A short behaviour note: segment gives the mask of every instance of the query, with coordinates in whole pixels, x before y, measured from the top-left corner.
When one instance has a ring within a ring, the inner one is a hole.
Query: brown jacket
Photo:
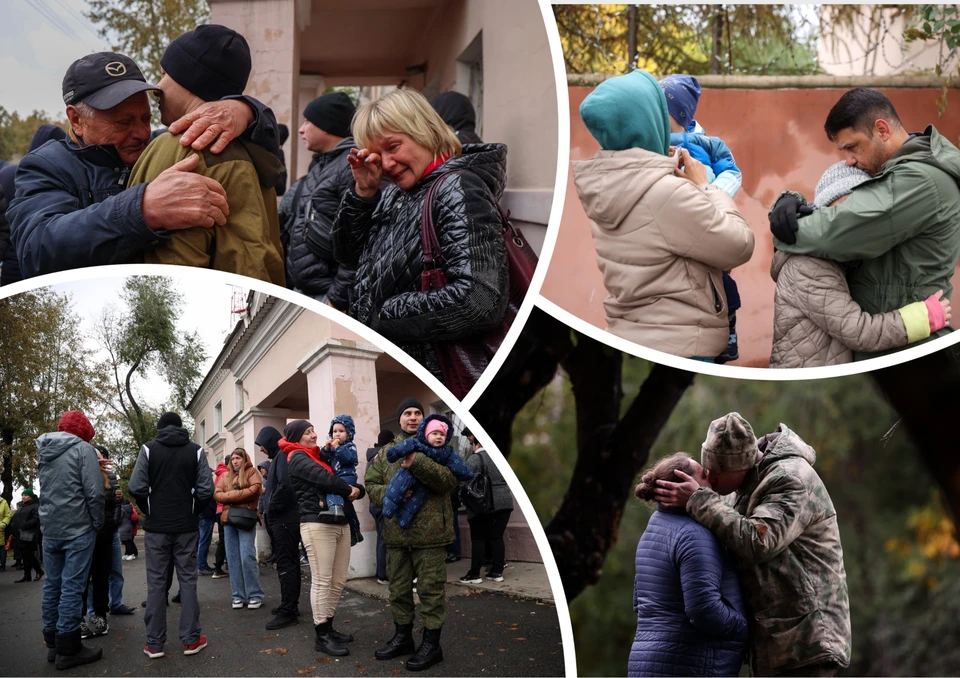
[[[217,483],[214,493],[214,499],[223,505],[223,511],[221,515],[221,524],[227,524],[230,506],[234,505],[257,510],[262,487],[262,478],[258,470],[252,464],[248,459],[241,472],[246,473],[248,486],[242,489],[235,489],[232,470],[222,475]]]
[[[831,365],[853,362],[853,351],[873,353],[903,346],[910,342],[925,338],[931,333],[925,304],[921,301],[890,312],[870,315],[853,300],[842,266],[834,261],[776,251],[771,266],[771,276],[776,283],[774,317],[774,336],[770,368],[793,368]]]
[[[728,307],[720,273],[749,261],[754,247],[754,235],[729,196],[714,186],[699,186],[673,175],[676,160],[640,149],[622,151],[599,151],[592,159],[571,162],[577,192],[592,226],[598,262],[609,295],[604,302],[609,332],[639,344],[682,357],[714,357],[723,351],[729,339]]]

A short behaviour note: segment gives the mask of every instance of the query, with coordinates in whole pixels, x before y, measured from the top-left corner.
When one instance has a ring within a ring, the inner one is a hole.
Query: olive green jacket
[[[424,454],[418,453],[409,469],[414,476],[428,488],[427,499],[406,530],[400,527],[395,516],[384,520],[383,539],[386,547],[425,548],[444,546],[453,543],[455,537],[453,523],[455,517],[449,495],[458,486],[458,480],[449,468],[433,461]],[[382,508],[384,495],[392,477],[400,468],[402,458],[393,463],[387,462],[386,451],[411,435],[401,432],[394,440],[381,448],[366,469],[364,484],[371,501],[377,506]]]
[[[214,155],[207,151],[199,152],[200,160],[194,172],[217,180],[225,190],[230,213],[224,226],[196,227],[172,231],[170,242],[144,254],[143,263],[173,264],[209,268],[234,273],[285,286],[282,246],[280,240],[275,184],[281,168],[278,158],[261,147],[243,140],[234,140],[221,154]],[[167,133],[159,136],[149,145],[133,168],[129,186],[152,181],[162,172],[195,152],[179,143],[180,137]]]
[[[882,167],[878,174],[854,189],[847,200],[833,207],[826,207],[800,219],[796,243],[791,246],[774,239],[776,249],[793,254],[802,254],[844,262],[863,260],[847,277],[853,299],[869,314],[887,313],[942,290],[948,299],[953,291],[950,281],[960,256],[960,151],[930,125],[924,132],[907,141]],[[856,360],[874,357],[881,353],[855,353]],[[932,339],[952,331],[950,326],[932,334]]]
[[[824,484],[814,470],[815,451],[783,424],[757,442],[764,457],[748,472],[731,505],[709,488],[699,488],[687,502],[687,514],[709,529],[730,552],[736,564],[744,597],[751,615],[750,636],[754,674],[764,676],[832,660],[844,668],[849,665],[852,643],[849,601],[841,543],[835,508]]]

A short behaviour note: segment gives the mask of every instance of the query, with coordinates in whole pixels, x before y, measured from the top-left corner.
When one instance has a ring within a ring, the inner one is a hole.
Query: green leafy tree
[[[200,367],[206,357],[198,332],[186,333],[177,327],[184,301],[174,288],[173,279],[168,277],[137,276],[126,279],[122,296],[123,310],[106,307],[97,322],[96,333],[97,341],[107,354],[111,378],[111,408],[118,418],[114,422],[125,423],[125,429],[117,433],[116,444],[120,451],[135,451],[156,435],[156,420],[163,410],[158,403],[151,403],[141,391],[140,382],[151,373],[156,373],[165,379],[171,390],[169,407],[182,410],[194,392],[201,378]]]
[[[906,30],[904,35],[908,42],[919,41],[938,43],[938,61],[936,67],[937,76],[946,74],[947,77],[937,101],[939,117],[943,117],[947,109],[947,95],[955,77],[960,77],[960,60],[957,55],[960,51],[960,9],[956,6],[939,6],[926,4],[921,6],[915,17],[917,25]],[[951,68],[951,62],[955,67]]]
[[[98,414],[104,409],[108,388],[104,366],[85,345],[78,318],[71,310],[69,296],[56,294],[48,289],[40,289],[0,300],[0,396],[0,439],[2,443],[2,495],[9,501],[12,497],[14,482],[22,487],[31,484],[36,476],[36,451],[35,438],[43,433],[56,430],[59,417],[65,410],[78,409],[84,411],[97,427]]]
[[[52,117],[47,113],[35,110],[28,116],[22,117],[16,112],[10,112],[0,105],[0,160],[13,161],[18,161],[28,152],[31,141],[38,128],[43,124],[53,124],[67,130],[67,123],[63,117]],[[13,196],[7,196],[8,201]]]
[[[209,20],[209,9],[206,0],[88,0],[89,9],[84,15],[98,27],[100,35],[110,43],[113,49],[133,58],[149,81],[156,82],[160,79],[160,59],[170,42],[182,34]]]

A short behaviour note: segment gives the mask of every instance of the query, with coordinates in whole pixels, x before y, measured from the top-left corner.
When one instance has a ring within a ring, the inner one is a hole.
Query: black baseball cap
[[[87,55],[74,62],[68,69],[63,79],[62,88],[63,100],[66,105],[82,102],[97,110],[106,110],[114,107],[135,94],[145,91],[159,91],[156,85],[149,84],[134,61],[125,55],[109,52],[100,52]]]

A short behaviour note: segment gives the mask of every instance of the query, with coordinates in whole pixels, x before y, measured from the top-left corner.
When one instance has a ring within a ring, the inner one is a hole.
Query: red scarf
[[[432,163],[428,165],[423,174],[421,178],[425,177],[445,162],[450,159],[451,156],[448,154],[441,154],[440,156],[436,157]]]
[[[326,470],[333,476],[334,472],[331,466],[320,458],[320,447],[307,448],[299,443],[294,443],[288,442],[285,438],[281,438],[278,443],[279,448],[287,455],[288,462],[291,460],[294,453],[299,450],[305,452],[307,456]]]

